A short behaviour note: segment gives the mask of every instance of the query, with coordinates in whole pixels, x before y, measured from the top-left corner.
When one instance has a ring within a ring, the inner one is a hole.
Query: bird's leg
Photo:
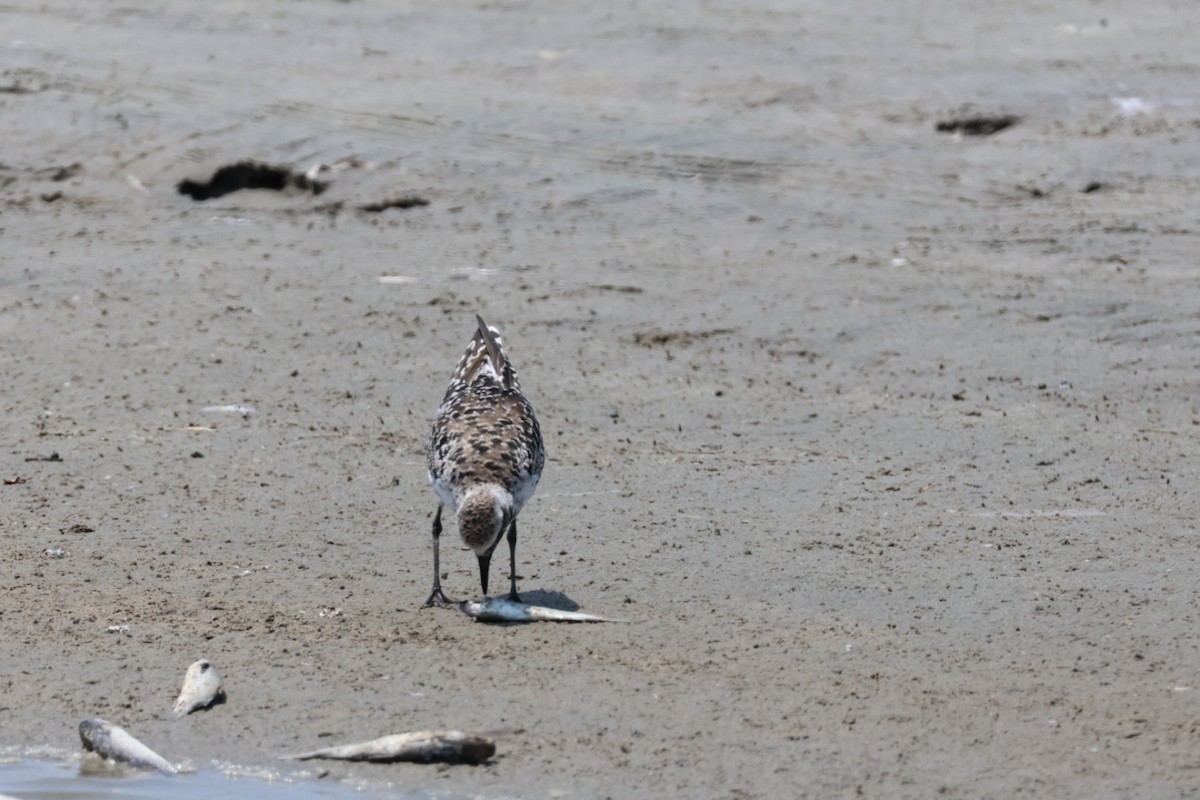
[[[510,591],[508,595],[508,599],[515,602],[522,602],[517,592],[516,585],[515,553],[517,538],[516,518],[514,516],[510,524],[507,536],[510,552]]]
[[[432,537],[434,573],[433,587],[430,595],[422,607],[428,607],[436,604],[441,605],[450,605],[454,603],[444,593],[440,584],[439,541],[442,528],[441,515],[443,506],[439,503],[432,525]]]

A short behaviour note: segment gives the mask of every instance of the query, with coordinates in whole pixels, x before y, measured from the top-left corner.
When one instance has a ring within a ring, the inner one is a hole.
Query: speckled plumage
[[[517,515],[536,489],[544,463],[543,439],[532,406],[521,391],[516,371],[506,355],[499,332],[477,317],[478,327],[454,373],[433,424],[427,450],[430,483],[440,501],[433,525],[435,583],[427,604],[452,602],[441,591],[438,557],[442,505],[448,505],[454,510],[463,541],[474,550],[479,560],[483,590],[486,595],[491,554],[507,531],[510,548],[510,597],[516,598],[515,557]]]

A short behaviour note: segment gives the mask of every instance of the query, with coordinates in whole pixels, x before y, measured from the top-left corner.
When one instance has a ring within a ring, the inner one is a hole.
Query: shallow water
[[[399,798],[410,800],[429,797],[427,793],[403,789],[386,783],[320,780],[323,768],[286,772],[271,768],[254,768],[231,766],[211,766],[174,776],[120,769],[94,761],[83,762],[78,756],[66,757],[13,759],[0,764],[0,800],[79,800],[97,798],[157,799],[168,796],[177,800],[205,800],[218,796],[228,800],[259,798],[285,798],[289,800],[337,800],[341,798]]]

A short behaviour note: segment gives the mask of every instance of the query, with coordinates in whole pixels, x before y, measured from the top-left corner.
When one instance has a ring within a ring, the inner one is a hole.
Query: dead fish
[[[180,694],[174,705],[172,715],[175,719],[179,719],[196,710],[208,707],[225,698],[222,677],[209,661],[202,659],[192,664],[186,671]]]
[[[120,727],[99,718],[82,721],[79,726],[79,733],[84,749],[93,752],[106,759],[127,764],[139,768],[154,768],[165,774],[176,774],[178,769]]]
[[[386,736],[367,742],[327,748],[284,758],[296,760],[328,759],[381,762],[408,761],[425,763],[436,762],[464,762],[470,764],[478,764],[492,757],[496,750],[494,740],[457,731],[419,731]]]
[[[546,607],[529,605],[500,597],[485,597],[477,601],[470,600],[459,603],[460,610],[479,621],[496,622],[520,622],[543,621],[566,622],[623,622],[624,620],[611,619],[580,612],[567,611]]]

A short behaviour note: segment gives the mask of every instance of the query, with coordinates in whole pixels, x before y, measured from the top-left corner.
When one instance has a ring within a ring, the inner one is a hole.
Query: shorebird
[[[454,510],[460,535],[477,556],[483,593],[487,594],[491,555],[506,532],[510,553],[510,599],[517,601],[515,554],[517,538],[517,515],[536,489],[544,463],[543,439],[532,406],[521,390],[516,371],[505,352],[499,332],[477,315],[478,328],[457,366],[434,420],[427,448],[429,481],[440,501],[432,523],[434,576],[432,591],[424,606],[454,603],[444,593],[440,585],[439,548],[442,508],[448,505]]]

